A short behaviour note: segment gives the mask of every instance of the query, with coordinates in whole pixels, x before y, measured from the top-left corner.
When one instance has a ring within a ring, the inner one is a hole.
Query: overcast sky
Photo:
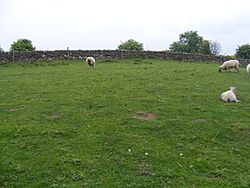
[[[20,38],[26,38],[32,41],[37,50],[45,50],[66,49],[67,45],[71,49],[116,49],[121,41],[125,41],[131,38],[143,43],[145,50],[164,50],[169,48],[169,44],[179,39],[179,34],[188,31],[197,31],[204,39],[216,41],[220,43],[222,47],[222,54],[234,54],[238,45],[250,43],[250,0],[171,0],[83,0],[0,0],[0,45],[5,51],[9,50],[11,43]]]

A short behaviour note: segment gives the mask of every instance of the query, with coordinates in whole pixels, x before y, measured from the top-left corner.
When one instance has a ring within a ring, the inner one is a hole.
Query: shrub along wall
[[[162,51],[132,51],[110,50],[58,50],[54,51],[46,51],[24,52],[0,52],[0,62],[5,63],[18,61],[22,62],[29,61],[51,61],[55,60],[74,59],[85,59],[86,56],[92,56],[98,59],[119,59],[142,58],[153,58],[170,60],[187,61],[207,61],[221,63],[231,58],[228,56],[221,56],[207,55],[199,54],[181,53]],[[238,59],[243,67],[247,66],[250,61],[249,59]]]

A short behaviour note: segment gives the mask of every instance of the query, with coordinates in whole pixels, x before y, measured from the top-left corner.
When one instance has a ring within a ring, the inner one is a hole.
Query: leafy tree
[[[206,40],[203,40],[201,44],[200,45],[198,52],[198,53],[205,54],[211,54],[210,46],[210,42]]]
[[[243,44],[245,45],[238,46],[238,48],[236,50],[236,57],[246,59],[250,59],[250,45],[248,44]]]
[[[145,50],[143,48],[143,43],[138,42],[133,39],[130,39],[125,42],[121,42],[121,43],[118,47],[119,50],[134,50],[141,51]]]
[[[190,53],[190,49],[189,51],[188,47],[189,49],[188,45],[184,44],[180,42],[173,42],[170,46],[169,50],[173,52],[185,52]]]
[[[220,43],[212,41],[209,41],[209,45],[211,54],[216,55],[218,55],[219,54],[221,50],[221,46]]]
[[[184,33],[179,35],[179,41],[175,42],[173,42],[170,46],[170,51],[180,52],[193,53],[198,53],[201,47],[203,42],[203,38],[202,37],[198,35],[197,31],[188,31]]]
[[[221,47],[220,49],[220,44],[216,42],[205,40],[204,40],[202,36],[199,36],[197,31],[188,31],[179,35],[179,41],[174,42],[171,44],[170,45],[170,51],[179,52],[193,53],[212,54],[216,55],[219,54]]]
[[[4,52],[4,51],[0,45],[0,52]]]
[[[35,47],[33,47],[31,40],[25,39],[18,39],[17,41],[12,43],[11,46],[10,50],[13,51],[13,50],[16,51],[35,51]]]

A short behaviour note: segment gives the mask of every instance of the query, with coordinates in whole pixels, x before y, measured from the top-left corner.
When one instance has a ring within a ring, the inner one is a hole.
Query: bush
[[[212,41],[204,40],[202,36],[199,36],[197,31],[188,31],[179,35],[179,41],[174,42],[171,44],[170,45],[170,51],[177,52],[194,53],[209,54],[218,55],[220,51],[221,47],[219,43],[217,42]]]
[[[121,43],[118,47],[119,50],[134,50],[141,51],[145,50],[143,48],[143,43],[138,42],[133,39],[130,39],[125,42],[121,42]]]
[[[17,51],[35,51],[35,47],[33,47],[31,40],[25,39],[18,39],[17,41],[12,43],[11,46],[10,51],[14,51],[12,50]]]
[[[236,55],[235,53],[236,57],[246,59],[250,59],[250,46],[249,44],[245,44],[241,46],[238,46],[237,50],[236,48]]]

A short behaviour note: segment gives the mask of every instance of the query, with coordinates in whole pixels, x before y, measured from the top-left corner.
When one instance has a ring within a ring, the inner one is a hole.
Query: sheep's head
[[[236,93],[236,87],[230,86],[229,90],[230,89],[233,93]]]
[[[219,72],[222,72],[223,68],[221,65],[219,68]]]

